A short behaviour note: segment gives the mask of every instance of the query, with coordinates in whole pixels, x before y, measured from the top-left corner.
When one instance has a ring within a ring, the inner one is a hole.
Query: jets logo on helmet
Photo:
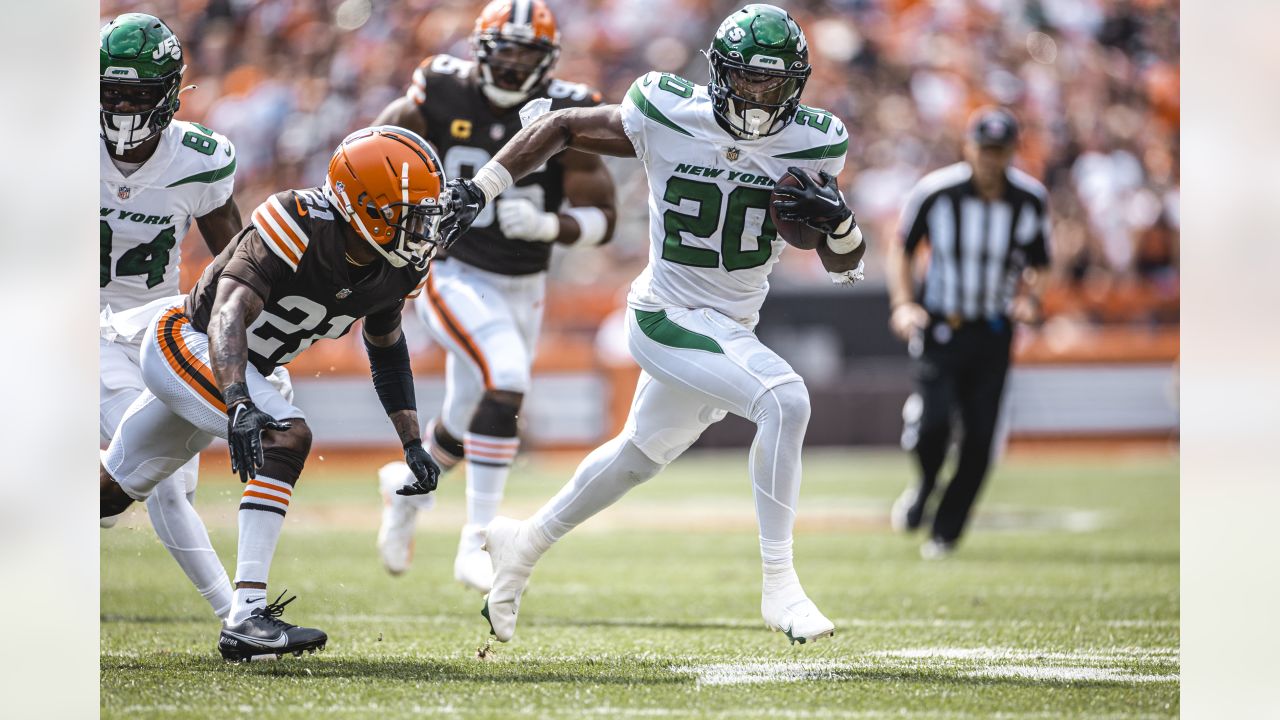
[[[181,46],[177,38],[163,22],[154,16],[138,13],[127,13],[116,18],[100,30],[100,134],[118,155],[147,142],[169,125],[180,105],[179,98],[183,70]]]
[[[524,101],[544,85],[559,55],[559,32],[555,18],[544,0],[492,0],[482,11],[476,21],[471,41],[481,88],[488,100],[499,107],[511,107]]]
[[[331,158],[324,187],[327,195],[345,221],[394,267],[412,266],[423,271],[435,254],[438,225],[446,212],[444,173],[436,153],[424,139],[409,130],[392,126],[378,126],[356,131],[345,138]]]
[[[732,134],[746,140],[753,140],[780,132],[792,119],[799,105],[801,93],[811,71],[805,38],[798,24],[782,9],[768,4],[751,4],[726,18],[706,54],[710,67],[709,91],[717,121]]]
[[[152,52],[152,60],[160,60],[166,55],[177,60],[181,60],[182,55],[180,46],[176,37],[171,35],[163,40],[157,48]]]

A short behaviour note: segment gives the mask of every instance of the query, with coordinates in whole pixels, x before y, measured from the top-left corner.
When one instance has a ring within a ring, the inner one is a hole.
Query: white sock
[[[158,537],[198,591],[206,600],[219,618],[226,619],[232,602],[232,588],[225,569],[212,546],[206,528],[185,492],[187,476],[198,471],[198,455],[168,478],[160,482],[146,502],[148,513]]]
[[[801,452],[809,415],[808,393],[803,383],[783,384],[762,394],[752,410],[751,418],[757,425],[757,432],[750,451],[750,474],[752,481],[759,529],[762,562],[779,570],[792,567],[792,539],[801,480]]]
[[[587,456],[578,467],[572,479],[530,519],[530,523],[549,544],[557,541],[573,528],[615,502],[631,489],[656,475],[664,466],[654,462],[633,444],[619,436],[602,445]]]
[[[464,436],[465,456],[467,460],[467,481],[466,490],[468,523],[485,526],[496,517],[501,503],[511,464],[519,447],[519,439],[515,437],[499,437],[467,432]]]
[[[793,540],[789,539],[781,541],[765,539],[762,535],[760,542],[762,561],[766,570],[780,570],[793,567]]]
[[[236,573],[236,583],[246,582],[267,583],[272,560],[291,497],[292,487],[287,483],[260,475],[246,484],[238,514],[239,534]],[[233,625],[245,620],[254,609],[266,605],[266,589],[236,589],[233,593],[233,601],[228,623]]]

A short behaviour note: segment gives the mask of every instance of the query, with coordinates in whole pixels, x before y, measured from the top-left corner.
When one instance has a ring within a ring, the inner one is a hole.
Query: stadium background
[[[1177,431],[1176,385],[1179,303],[1179,89],[1177,5],[1163,0],[921,1],[832,0],[825,2],[783,2],[809,35],[814,71],[803,100],[842,116],[851,130],[849,162],[841,182],[871,244],[867,282],[843,293],[829,286],[814,255],[789,248],[774,274],[759,333],[805,376],[815,401],[810,445],[891,444],[899,437],[901,404],[910,391],[906,349],[889,334],[882,267],[905,193],[925,172],[958,159],[964,118],[977,105],[996,102],[1014,107],[1026,129],[1016,164],[1044,181],[1051,191],[1054,260],[1043,328],[1019,330],[1016,366],[1006,398],[1005,428],[1016,438],[1166,438]],[[482,1],[266,0],[177,0],[142,2],[102,2],[103,21],[123,11],[144,10],[164,18],[184,42],[191,84],[178,117],[202,122],[231,138],[238,148],[237,201],[244,215],[277,189],[319,185],[331,150],[346,133],[369,123],[387,103],[403,93],[418,61],[434,53],[470,56],[467,38]],[[532,447],[584,448],[614,433],[625,415],[635,375],[616,322],[626,288],[647,257],[645,186],[638,161],[609,159],[619,190],[620,219],[614,241],[602,250],[557,250],[545,326],[522,430]],[[720,0],[554,0],[563,49],[556,75],[595,86],[615,103],[635,77],[654,67],[705,82],[705,62],[699,53],[721,18],[738,5]],[[366,359],[355,334],[315,346],[291,365],[301,407],[309,411],[320,448],[380,446],[395,438],[368,387]],[[408,318],[423,408],[439,406],[443,360],[414,318]],[[703,446],[748,444],[751,426],[732,417],[705,434]],[[183,283],[189,287],[209,257],[200,242],[184,247]]]

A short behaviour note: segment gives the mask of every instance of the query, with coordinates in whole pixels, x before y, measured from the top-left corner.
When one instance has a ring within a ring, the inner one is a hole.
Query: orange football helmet
[[[477,62],[482,90],[490,101],[501,107],[511,107],[524,100],[543,84],[559,56],[559,32],[555,18],[544,0],[492,0],[482,11],[476,21],[471,40],[472,48]]]
[[[437,251],[437,231],[440,221],[447,212],[446,181],[440,161],[431,146],[416,133],[396,126],[377,126],[359,130],[347,136],[334,152],[329,164],[324,189],[342,217],[394,267],[410,265],[423,270]]]

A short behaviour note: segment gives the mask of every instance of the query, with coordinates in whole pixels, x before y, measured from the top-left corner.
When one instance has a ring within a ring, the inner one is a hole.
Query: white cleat
[[[916,507],[919,500],[919,490],[914,485],[905,489],[895,501],[891,509],[890,518],[890,526],[896,532],[910,532],[919,528],[922,522],[923,508]]]
[[[921,546],[920,551],[922,559],[934,561],[948,559],[955,551],[956,544],[954,541],[948,542],[936,538],[932,538]]]
[[[486,527],[484,548],[490,556],[494,570],[492,588],[486,597],[482,615],[488,620],[493,634],[498,641],[506,643],[513,637],[522,594],[527,585],[535,563],[541,554],[534,546],[530,538],[531,526],[509,518],[497,517]]]
[[[835,629],[834,624],[820,612],[814,603],[807,597],[793,568],[780,572],[765,572],[764,586],[762,596],[761,611],[767,626],[772,630],[784,632],[792,644],[810,642],[834,635]]]
[[[489,554],[483,550],[485,526],[477,524],[465,524],[462,530],[454,566],[454,578],[465,586],[482,594],[488,593],[492,585],[494,570],[493,563]]]
[[[109,529],[114,527],[119,521],[123,517],[123,513],[117,515],[100,518],[100,527],[104,529]]]
[[[434,504],[434,493],[423,496],[398,496],[395,491],[412,481],[412,473],[404,462],[391,462],[379,469],[379,483],[383,501],[383,511],[377,539],[377,545],[382,562],[387,571],[393,575],[400,575],[408,569],[412,562],[417,511],[430,509]]]

